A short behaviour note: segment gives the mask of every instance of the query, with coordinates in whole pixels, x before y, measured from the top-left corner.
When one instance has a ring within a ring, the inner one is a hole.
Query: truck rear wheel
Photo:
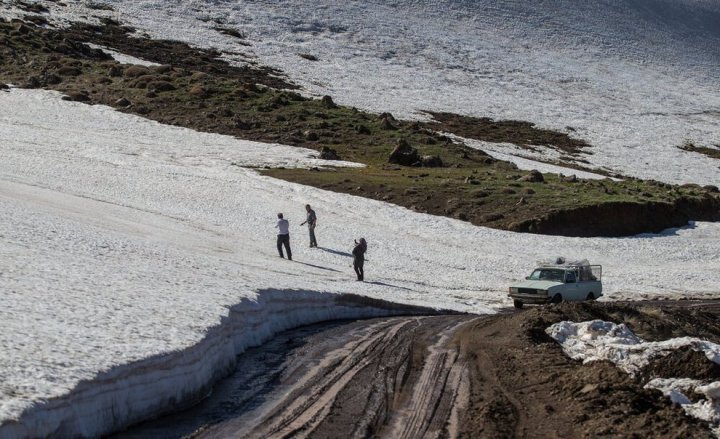
[[[587,294],[586,301],[594,301],[595,299],[595,297],[593,293],[591,292]]]
[[[523,302],[517,299],[514,299],[513,302],[514,307],[518,309],[522,308],[523,306]]]

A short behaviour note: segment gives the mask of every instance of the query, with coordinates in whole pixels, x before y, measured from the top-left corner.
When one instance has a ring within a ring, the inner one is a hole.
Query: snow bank
[[[271,291],[259,291],[256,299],[246,299],[229,309],[219,325],[209,328],[201,341],[185,349],[176,350],[101,371],[92,380],[82,381],[67,393],[30,405],[19,418],[3,416],[0,425],[0,438],[27,437],[97,437],[117,431],[128,425],[183,407],[205,396],[214,382],[234,369],[237,356],[250,347],[259,345],[280,331],[312,323],[337,319],[352,319],[416,313],[435,313],[432,309],[404,306],[356,296],[306,291]],[[0,403],[0,415],[4,414],[6,408]]]
[[[708,360],[720,365],[720,345],[704,340],[688,337],[675,338],[659,342],[645,342],[624,325],[598,320],[578,323],[566,321],[551,325],[546,332],[561,345],[563,350],[570,358],[588,363],[594,361],[609,361],[630,374],[635,374],[649,363],[651,359],[666,355],[675,350],[685,347],[704,353]],[[716,433],[720,433],[720,382],[704,383],[700,381],[684,378],[657,378],[648,382],[645,387],[659,390],[674,402],[681,405],[690,416],[715,424]],[[705,398],[695,402],[686,395],[701,394]]]
[[[152,37],[184,41],[197,46],[219,48],[232,60],[238,40],[213,29],[219,25],[241,31],[252,45],[241,50],[256,55],[260,63],[281,69],[313,95],[330,95],[339,103],[407,118],[424,118],[418,111],[429,110],[534,122],[540,127],[568,132],[592,144],[591,166],[633,176],[675,183],[718,184],[720,170],[715,162],[700,154],[677,149],[688,140],[704,147],[720,143],[720,54],[720,4],[704,0],[651,0],[579,2],[568,0],[545,2],[473,0],[419,0],[347,2],[307,0],[241,2],[138,0],[106,1],[115,11],[88,10],[84,1],[67,1],[62,3],[46,2],[55,21],[94,20],[103,15],[128,24]],[[319,61],[304,60],[299,54],[314,54]]]

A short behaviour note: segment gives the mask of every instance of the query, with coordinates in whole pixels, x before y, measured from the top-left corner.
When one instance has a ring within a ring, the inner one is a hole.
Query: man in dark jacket
[[[365,238],[360,238],[359,243],[356,239],[355,244],[356,244],[352,252],[354,260],[353,261],[353,267],[357,275],[357,281],[364,281],[364,271],[363,267],[365,258],[364,257],[365,253],[367,250],[367,244]]]
[[[307,213],[306,221],[300,224],[301,226],[307,223],[309,232],[310,243],[310,247],[317,247],[317,244],[314,230],[317,222],[316,214],[309,204],[306,204],[305,208]]]

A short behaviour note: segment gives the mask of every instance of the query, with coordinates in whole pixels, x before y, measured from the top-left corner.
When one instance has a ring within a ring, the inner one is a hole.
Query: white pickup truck
[[[523,281],[514,284],[509,287],[509,296],[513,299],[513,303],[516,308],[521,308],[525,303],[532,304],[557,303],[563,301],[577,301],[594,300],[602,296],[602,285],[601,281],[602,269],[601,265],[590,265],[584,261],[580,263],[566,263],[563,259],[559,259],[557,264],[542,264],[535,269],[532,274]]]

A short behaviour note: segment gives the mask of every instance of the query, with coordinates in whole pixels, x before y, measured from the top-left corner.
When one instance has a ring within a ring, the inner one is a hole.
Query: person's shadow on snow
[[[342,256],[351,257],[352,257],[352,254],[350,253],[332,249],[327,248],[323,247],[316,247],[320,250],[322,250],[329,253]]]
[[[336,272],[340,273],[342,271],[331,268],[322,266],[294,260],[293,262],[320,269],[330,271]]]
[[[378,281],[367,281],[364,283],[394,288],[411,291],[413,290],[410,288],[400,286]]]

